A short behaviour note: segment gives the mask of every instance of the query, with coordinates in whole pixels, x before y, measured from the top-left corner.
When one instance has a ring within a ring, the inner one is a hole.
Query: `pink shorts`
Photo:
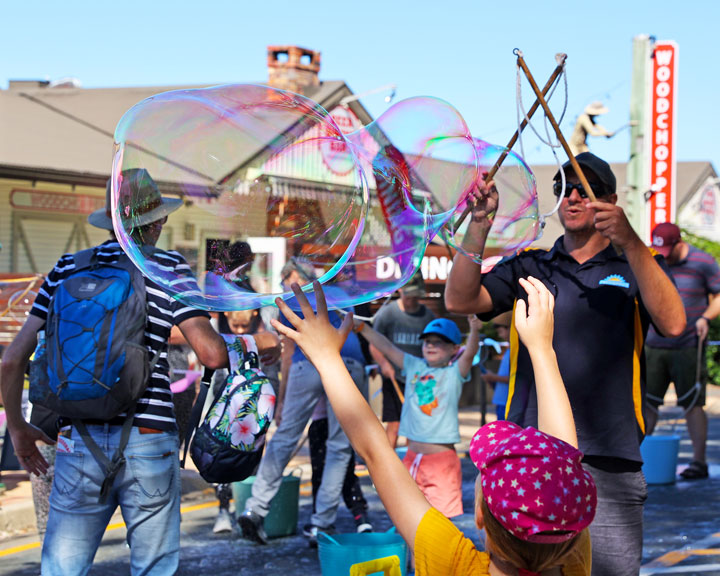
[[[403,462],[430,505],[449,518],[463,514],[462,495],[462,477],[460,460],[455,450],[449,450],[433,454],[418,454],[408,449]]]

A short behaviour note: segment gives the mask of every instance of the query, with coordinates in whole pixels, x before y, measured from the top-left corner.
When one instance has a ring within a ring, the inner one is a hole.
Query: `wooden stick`
[[[520,126],[516,131],[508,143],[505,149],[488,173],[486,180],[491,180],[494,176],[517,141],[521,132],[525,129],[530,119],[540,105],[540,101],[537,98],[528,111]],[[565,54],[558,54],[558,64],[542,90],[543,97],[548,92],[559,76],[562,72],[567,55]],[[473,208],[469,204],[460,215],[454,229],[455,234]]]
[[[565,139],[544,97],[534,79],[523,58],[522,53],[518,50],[518,64],[525,74],[539,101],[559,140],[569,159],[574,171],[584,188],[588,197],[593,203],[597,200],[580,166],[575,159],[575,157]]]
[[[401,404],[404,404],[405,399],[403,394],[399,387],[399,386],[394,376],[393,374],[391,377],[392,384],[401,402]]]
[[[22,300],[27,293],[33,288],[39,279],[39,277],[35,277],[24,290],[17,299],[17,301]],[[8,314],[12,310],[12,305],[8,302],[7,308],[0,313],[0,318]]]

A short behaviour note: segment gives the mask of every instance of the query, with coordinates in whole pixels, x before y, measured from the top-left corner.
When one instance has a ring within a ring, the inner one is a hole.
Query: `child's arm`
[[[359,333],[373,346],[381,353],[394,365],[399,368],[403,368],[405,354],[401,349],[396,346],[386,337],[373,329],[369,325],[362,323]]]
[[[474,315],[468,316],[470,328],[470,332],[466,344],[465,349],[458,360],[458,368],[464,379],[471,371],[474,357],[479,348],[479,331],[482,326],[482,322]]]
[[[282,334],[296,343],[318,370],[329,401],[337,418],[356,451],[365,462],[381,499],[391,519],[411,549],[414,545],[415,534],[420,522],[430,506],[389,444],[384,429],[353,382],[340,357],[340,350],[352,327],[352,315],[348,313],[339,329],[335,329],[328,320],[326,303],[320,284],[315,281],[314,286],[317,303],[317,317],[312,310],[305,296],[296,283],[292,287],[304,315],[304,320],[292,312],[282,300],[276,300],[278,307],[295,328],[291,329],[273,320],[273,326]],[[366,328],[363,333],[372,333]]]
[[[515,322],[518,334],[528,350],[534,371],[538,403],[538,429],[577,447],[577,437],[573,415],[565,387],[561,376],[552,344],[554,323],[553,311],[554,307],[554,298],[542,282],[535,278],[530,277],[519,280],[528,295],[527,313],[525,301],[517,300]]]

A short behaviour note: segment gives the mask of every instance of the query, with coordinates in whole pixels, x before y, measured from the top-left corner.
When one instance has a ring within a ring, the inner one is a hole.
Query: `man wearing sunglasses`
[[[593,476],[598,489],[598,510],[590,529],[593,546],[593,576],[638,575],[642,554],[642,514],[647,492],[642,472],[639,445],[645,431],[642,408],[645,389],[643,343],[650,322],[665,336],[678,336],[685,328],[685,311],[663,259],[648,249],[630,225],[621,207],[617,206],[616,179],[608,163],[586,151],[575,157],[598,200],[592,203],[569,162],[563,166],[567,182],[563,188],[560,171],[555,176],[554,194],[563,196],[558,214],[565,232],[549,251],[532,249],[503,260],[484,276],[476,263],[458,252],[446,285],[445,302],[449,312],[477,314],[484,321],[512,309],[520,294],[516,289],[519,279],[532,275],[542,280],[555,296],[555,324],[553,344],[574,414],[585,467]],[[537,399],[528,350],[521,345],[511,359],[507,419],[526,426],[537,425]],[[498,204],[498,192],[491,181],[477,188],[473,216],[462,245],[469,252],[482,255]]]

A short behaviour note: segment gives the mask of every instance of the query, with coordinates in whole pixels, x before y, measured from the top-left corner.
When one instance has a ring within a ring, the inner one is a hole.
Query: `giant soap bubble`
[[[116,130],[112,180],[112,211],[114,230],[123,248],[143,272],[169,294],[187,304],[211,310],[238,310],[272,304],[277,295],[296,305],[283,277],[283,264],[290,260],[303,272],[302,285],[306,291],[315,277],[325,285],[329,305],[343,308],[386,295],[405,284],[419,267],[427,245],[437,236],[461,250],[468,223],[457,227],[457,220],[481,174],[504,150],[473,139],[461,115],[449,103],[430,97],[411,98],[395,104],[370,125],[340,128],[326,109],[304,96],[256,85],[233,85],[204,89],[167,92],[142,101],[125,113]],[[533,177],[521,159],[511,154],[495,178],[501,191],[501,207],[489,242],[496,254],[504,255],[533,240],[537,230],[537,207]],[[176,266],[166,251],[172,245],[189,264]]]
[[[277,295],[290,299],[292,293],[278,286],[277,267],[290,257],[327,285],[328,303],[339,307],[369,301],[402,286],[418,267],[427,244],[452,214],[454,205],[477,178],[476,152],[463,118],[447,103],[433,98],[415,98],[398,103],[370,125],[345,135],[324,108],[302,96],[262,86],[237,85],[169,92],[144,100],[124,114],[116,130],[112,183],[112,212],[115,231],[123,248],[143,272],[174,297],[190,305],[213,310],[236,310],[272,303]],[[253,270],[252,262],[233,259],[231,247],[235,241],[259,239],[277,246],[264,271]],[[158,243],[149,222],[166,215],[158,206],[170,205],[169,195],[184,202],[173,215]],[[190,267],[173,267],[163,248],[174,244],[186,258]],[[379,261],[392,258],[393,273],[378,278]],[[369,203],[369,189],[373,189],[373,201]]]
[[[116,128],[112,181],[112,212],[114,228],[120,244],[143,273],[176,299],[197,307],[214,310],[236,310],[271,303],[276,295],[284,295],[277,282],[277,269],[287,257],[294,255],[318,269],[321,282],[334,276],[353,253],[362,235],[368,204],[368,184],[355,152],[328,113],[315,102],[296,94],[256,85],[233,85],[205,89],[172,91],[148,98],[127,111]],[[237,240],[269,237],[281,241],[266,261],[265,285],[250,287],[246,262],[233,261],[228,247]],[[159,196],[180,198],[184,204],[172,214],[158,245],[148,220],[162,215],[157,205],[170,204]],[[190,267],[174,268],[162,249],[173,244],[186,258]],[[342,174],[327,168],[328,151],[344,160]],[[269,285],[269,278],[275,278],[275,285]]]
[[[427,97],[405,99],[394,105],[371,124],[346,136],[368,177],[371,190],[369,211],[361,239],[352,255],[339,273],[325,283],[325,291],[329,302],[339,308],[373,300],[391,293],[405,284],[419,267],[426,248],[445,223],[453,216],[456,205],[477,179],[477,151],[463,118],[453,107],[443,100]]]

